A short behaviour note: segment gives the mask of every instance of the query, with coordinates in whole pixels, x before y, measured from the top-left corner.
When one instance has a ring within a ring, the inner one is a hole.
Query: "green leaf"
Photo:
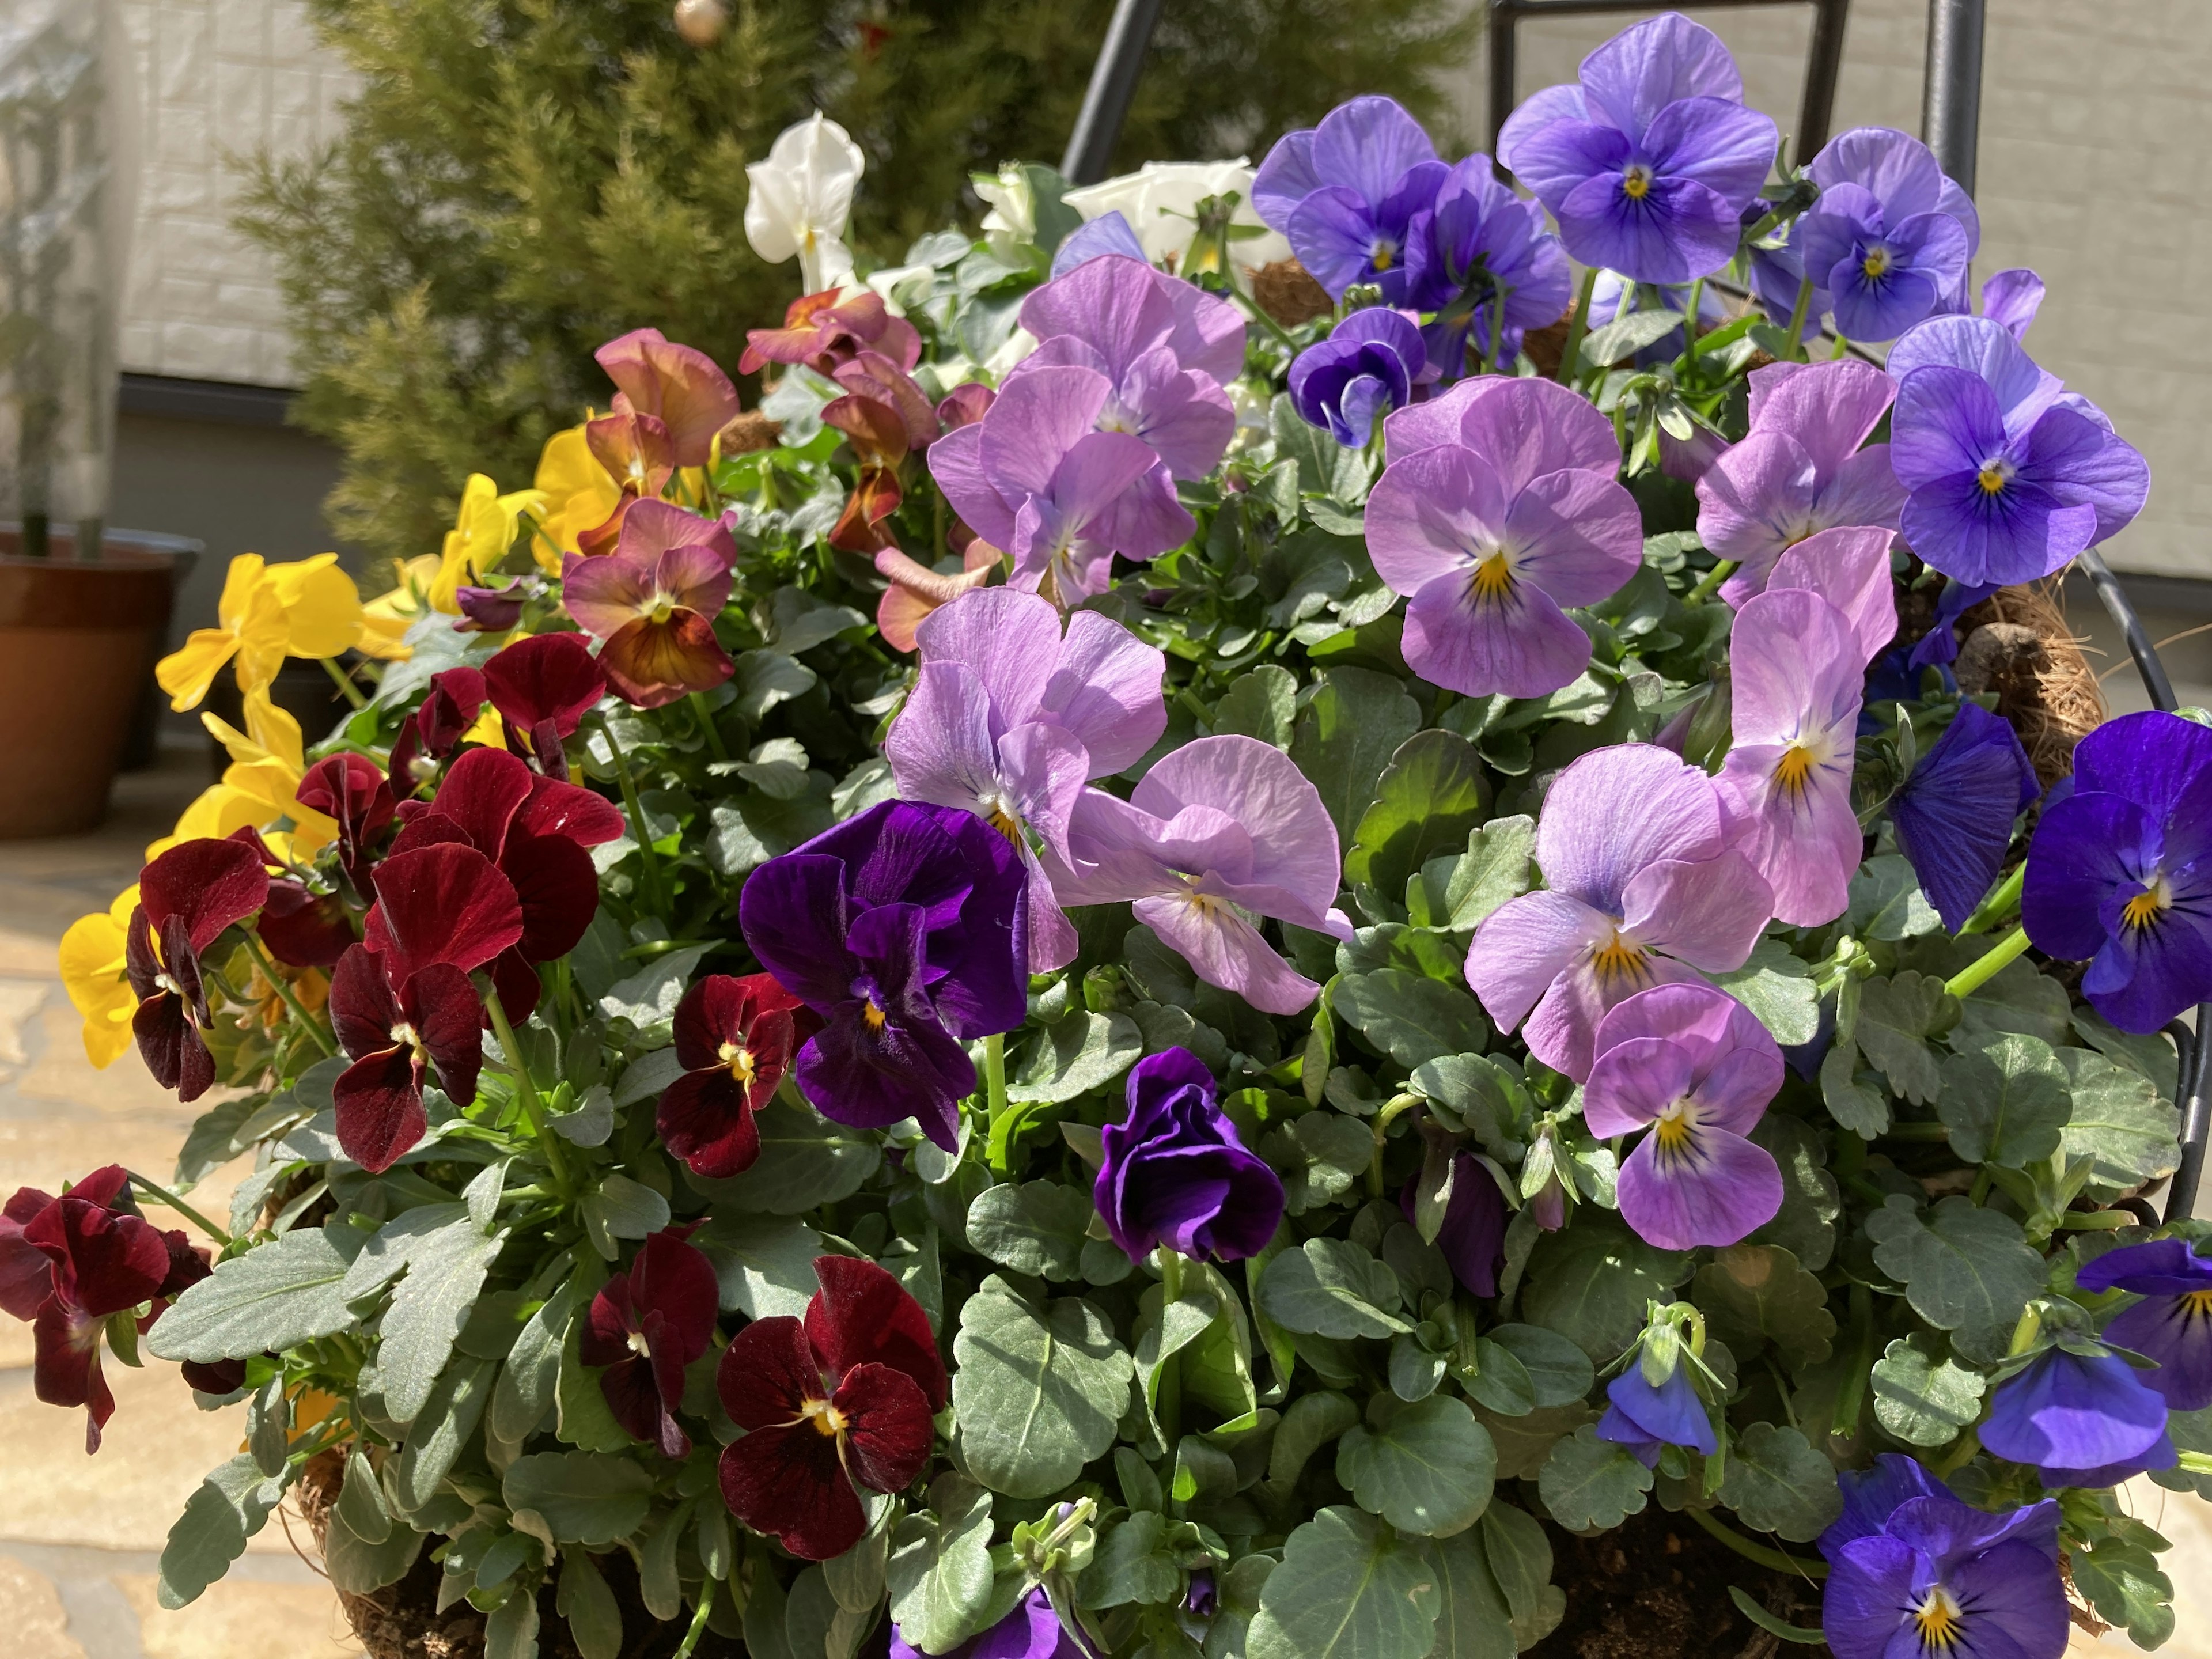
[[[1247,1643],[1248,1659],[1423,1659],[1431,1648],[1443,1599],[1423,1547],[1401,1540],[1386,1522],[1347,1506],[1329,1506],[1296,1528],[1285,1542],[1282,1566],[1267,1579]]]
[[[1325,1390],[1298,1395],[1284,1413],[1269,1449],[1268,1480],[1285,1488],[1296,1484],[1310,1456],[1359,1422],[1359,1409],[1344,1395]]]
[[[1854,1040],[1869,1061],[1884,1074],[1896,1095],[1912,1104],[1924,1104],[1936,1097],[1942,1085],[1937,1056],[1925,1039],[1947,1032],[1959,1018],[1960,1001],[1948,994],[1941,980],[1906,970],[1892,980],[1871,979],[1863,982]]]
[[[1450,866],[1439,896],[1440,924],[1459,932],[1470,932],[1505,902],[1529,890],[1534,884],[1534,819],[1518,815],[1493,820],[1469,833],[1464,851]],[[1423,866],[1425,883],[1441,860]]]
[[[1493,1157],[1506,1164],[1518,1163],[1525,1152],[1532,1105],[1518,1073],[1499,1061],[1477,1054],[1443,1055],[1414,1069],[1409,1086],[1429,1100],[1447,1108]]]
[[[1420,726],[1420,709],[1395,676],[1346,665],[1328,671],[1295,728],[1291,757],[1317,790],[1342,842],[1348,843],[1376,793],[1377,781],[1396,749]]]
[[[1783,1177],[1784,1194],[1782,1207],[1774,1218],[1751,1236],[1753,1243],[1777,1244],[1790,1250],[1803,1268],[1816,1273],[1826,1269],[1834,1253],[1837,1220],[1842,1210],[1839,1185],[1827,1170],[1818,1132],[1803,1121],[1780,1112],[1767,1112],[1749,1137],[1774,1157]]]
[[[1368,1512],[1380,1514],[1400,1532],[1439,1538],[1462,1531],[1475,1523],[1491,1499],[1497,1457],[1489,1437],[1463,1401],[1452,1395],[1433,1395],[1397,1412],[1379,1427],[1355,1426],[1339,1443],[1335,1476]]]
[[[1690,1297],[1707,1316],[1711,1329],[1740,1359],[1749,1359],[1771,1343],[1781,1364],[1793,1372],[1827,1358],[1838,1324],[1826,1305],[1826,1292],[1818,1278],[1801,1267],[1790,1250],[1773,1246],[1741,1244],[1719,1249],[1711,1264],[1697,1272]]]
[[[1571,1437],[1558,1441],[1538,1476],[1539,1492],[1553,1519],[1571,1531],[1609,1530],[1644,1508],[1655,1476],[1620,1444],[1597,1437],[1594,1425],[1584,1425]]]
[[[1268,1264],[1258,1287],[1260,1310],[1287,1331],[1344,1339],[1389,1336],[1412,1328],[1395,1314],[1401,1299],[1395,1273],[1363,1247],[1347,1241],[1314,1237],[1297,1249],[1285,1249]]]
[[[613,1416],[600,1382],[600,1371],[580,1362],[578,1340],[584,1320],[581,1314],[571,1316],[562,1339],[556,1386],[556,1434],[560,1439],[586,1452],[628,1452],[636,1443]]]
[[[241,1453],[208,1474],[170,1530],[160,1560],[157,1599],[162,1608],[175,1610],[193,1601],[245,1552],[247,1540],[258,1533],[290,1483],[290,1470],[275,1478],[263,1476],[250,1453]]]
[[[2126,1628],[2136,1647],[2149,1649],[2160,1645],[2173,1632],[2172,1583],[2159,1567],[2156,1556],[2144,1544],[2106,1537],[2086,1550],[2069,1550],[2068,1559],[2075,1585],[2087,1597],[2099,1618]]]
[[[1524,1651],[1554,1630],[1565,1615],[1565,1592],[1551,1583],[1553,1561],[1550,1543],[1540,1524],[1524,1510],[1505,1503],[1493,1503],[1486,1512],[1479,1529],[1486,1563],[1509,1609],[1516,1647]]]
[[[1616,1217],[1599,1210],[1578,1211],[1571,1228],[1542,1235],[1530,1257],[1520,1310],[1527,1322],[1559,1332],[1577,1344],[1595,1363],[1610,1364],[1643,1328],[1647,1304],[1690,1277],[1693,1263],[1689,1254],[1662,1251],[1636,1237]]]
[[[1018,1498],[1042,1498],[1057,1491],[1114,1443],[1117,1421],[1127,1406],[1133,1364],[1103,1314],[1086,1299],[1064,1298],[1043,1304],[1025,1297],[994,1274],[963,1304],[955,1347],[953,1401],[965,1463],[991,1489]]]
[[[1144,1051],[1144,1041],[1136,1022],[1123,1014],[1076,1012],[1044,1029],[1018,1053],[1008,1080],[1007,1096],[1011,1101],[1054,1103],[1071,1100],[1112,1080],[1129,1067]]]
[[[599,1000],[599,1011],[610,1019],[626,1019],[641,1031],[650,1031],[669,1024],[686,989],[690,977],[711,947],[704,945],[678,948],[653,958],[638,972],[617,982]]]
[[[532,1454],[520,1458],[505,1472],[501,1498],[510,1511],[531,1511],[542,1518],[556,1543],[613,1545],[635,1534],[647,1518],[653,1481],[652,1474],[632,1457],[578,1451]]]
[[[720,1289],[719,1303],[725,1311],[738,1311],[753,1319],[801,1316],[818,1286],[812,1262],[823,1252],[821,1236],[795,1217],[750,1214],[719,1209],[690,1242],[714,1265]]]
[[[2061,1137],[2061,1149],[2068,1158],[2088,1158],[2094,1161],[2086,1194],[2094,1201],[2107,1202],[2178,1169],[2179,1115],[2148,1077],[2086,1049],[2058,1049],[2056,1056],[2066,1071],[2073,1103],[2071,1115]]]
[[[164,1359],[205,1362],[253,1357],[267,1350],[281,1351],[345,1329],[356,1322],[343,1293],[343,1283],[363,1241],[362,1233],[340,1223],[317,1229],[296,1229],[217,1265],[211,1275],[185,1291],[146,1337],[148,1350]]]
[[[1592,368],[1607,368],[1637,352],[1656,344],[1683,325],[1684,314],[1669,311],[1632,312],[1590,331],[1581,340],[1580,349],[1584,364]]]
[[[882,1158],[876,1136],[847,1132],[803,1104],[793,1105],[781,1094],[756,1118],[762,1144],[758,1159],[745,1173],[720,1181],[686,1176],[694,1186],[726,1207],[796,1216],[850,1196],[875,1172]]]
[[[1818,991],[1810,977],[1810,965],[1792,953],[1782,940],[1767,937],[1758,941],[1749,959],[1739,969],[1713,976],[1717,984],[1745,1004],[1784,1048],[1812,1042],[1819,1030]]]
[[[2177,1094],[2179,1058],[2172,1042],[2163,1031],[2142,1035],[2121,1032],[2093,1009],[2084,1006],[2070,1010],[2073,1027],[2081,1041],[2114,1063],[2150,1079],[2160,1097],[2172,1101]]]
[[[1296,678],[1287,670],[1275,664],[1262,664],[1233,681],[1214,707],[1211,723],[1214,733],[1247,735],[1286,750],[1291,744],[1295,714]]]
[[[1480,756],[1472,744],[1453,732],[1434,729],[1416,732],[1399,747],[1378,781],[1376,798],[1360,817],[1343,866],[1347,881],[1370,885],[1387,896],[1396,896],[1430,858],[1461,848],[1487,811],[1490,799]]]
[[[430,1538],[406,1524],[387,1525],[383,1535],[373,1540],[362,1535],[343,1513],[332,1511],[323,1546],[323,1563],[334,1587],[346,1595],[368,1596],[404,1577]]]
[[[1954,1048],[1978,1046],[1986,1036],[2009,1032],[2033,1037],[2054,1049],[2067,1043],[2072,1027],[2072,1006],[2065,987],[2025,960],[2015,960],[1961,1001],[1961,1018],[1950,1039]]]
[[[1266,1583],[1279,1564],[1272,1555],[1255,1553],[1239,1558],[1217,1581],[1217,1601],[1214,1616],[1206,1635],[1202,1659],[1243,1659],[1248,1652],[1249,1627],[1259,1609]]]
[[[516,1336],[495,1384],[486,1430],[494,1437],[510,1445],[520,1445],[537,1427],[554,1401],[559,1375],[562,1339],[578,1297],[579,1282],[571,1276],[526,1321]]]
[[[623,1646],[623,1624],[617,1601],[586,1551],[563,1550],[556,1611],[566,1620],[581,1659],[617,1659]]]
[[[1078,1598],[1085,1607],[1101,1609],[1131,1604],[1159,1604],[1176,1600],[1182,1587],[1182,1577],[1168,1542],[1169,1523],[1165,1516],[1154,1511],[1139,1511],[1106,1528],[1100,1536],[1091,1564],[1078,1581]]]
[[[1960,1364],[1944,1352],[1941,1338],[1917,1332],[1911,1336],[1891,1340],[1871,1371],[1875,1419],[1887,1433],[1909,1444],[1930,1447],[1947,1445],[1978,1417],[1987,1382],[1981,1373]]]
[[[966,1478],[948,1472],[931,1483],[928,1510],[907,1516],[894,1533],[887,1572],[890,1616],[907,1642],[926,1654],[945,1654],[974,1632],[989,1599],[993,1577],[990,1556],[991,1495]]]
[[[487,1617],[485,1633],[485,1659],[537,1659],[540,1619],[536,1596],[528,1595],[512,1595]]]
[[[496,1362],[465,1358],[447,1367],[409,1426],[406,1439],[393,1471],[393,1484],[398,1502],[410,1513],[428,1504],[472,1437],[493,1393]]]
[[[2002,1356],[2023,1307],[2042,1287],[2045,1278],[2043,1259],[2027,1245],[2018,1222],[1957,1195],[1943,1199],[1923,1220],[1911,1197],[1893,1194],[1864,1221],[1880,1270],[1905,1285],[1908,1302],[1929,1323],[1954,1333],[1954,1343],[1968,1358],[1993,1360]]]
[[[1323,495],[1341,502],[1354,504],[1364,498],[1372,471],[1363,450],[1340,446],[1327,430],[1307,424],[1297,414],[1287,393],[1277,395],[1270,410],[1270,427],[1278,458],[1297,461],[1301,492]]]
[[[1718,1495],[1753,1530],[1772,1533],[1791,1541],[1808,1542],[1818,1537],[1842,1512],[1842,1499],[1832,1463],[1796,1430],[1763,1421],[1753,1424],[1737,1437]]]
[[[1292,1121],[1285,1129],[1269,1133],[1258,1147],[1262,1157],[1284,1176],[1287,1212],[1295,1216],[1340,1199],[1367,1168],[1373,1152],[1372,1132],[1364,1123],[1330,1110],[1310,1111]]]
[[[1469,1531],[1430,1541],[1425,1553],[1442,1597],[1431,1659],[1511,1659],[1517,1650],[1510,1608],[1489,1565],[1480,1532]]]
[[[1853,937],[1895,943],[1942,930],[1942,917],[1920,892],[1917,876],[1910,861],[1899,855],[1887,853],[1868,860],[1852,878],[1844,927]]]
[[[1048,1179],[1021,1183],[1006,1183],[986,1188],[969,1206],[966,1224],[969,1241],[975,1250],[1017,1273],[1057,1281],[1079,1278],[1082,1254],[1094,1211],[1090,1195]]]
[[[1492,1328],[1485,1334],[1486,1339],[1507,1351],[1521,1364],[1529,1380],[1536,1408],[1559,1407],[1583,1399],[1591,1387],[1595,1374],[1592,1364],[1583,1351],[1559,1332],[1522,1323],[1505,1323]]]
[[[409,1256],[409,1267],[381,1320],[377,1359],[387,1413],[397,1423],[411,1424],[426,1404],[491,1267],[506,1241],[505,1232],[487,1237],[466,1217],[422,1238]]]
[[[2002,1034],[1976,1049],[1955,1054],[1943,1063],[1938,1114],[1950,1130],[1950,1147],[1960,1158],[1970,1164],[1993,1163],[2015,1170],[2048,1158],[2057,1150],[2072,1107],[2067,1074],[2047,1043],[2033,1036]]]
[[[1444,1055],[1480,1052],[1489,1040],[1489,1027],[1473,996],[1438,981],[1393,969],[1343,975],[1334,983],[1331,1007],[1382,1050],[1408,1070]]]

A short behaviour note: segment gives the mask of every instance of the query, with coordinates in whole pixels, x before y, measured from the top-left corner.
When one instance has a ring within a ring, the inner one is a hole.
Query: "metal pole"
[[[2169,677],[2146,630],[2114,574],[2099,552],[2088,549],[2077,560],[2114,622],[2122,628],[2129,650],[2154,708],[2171,712],[2179,706]]]
[[[1487,31],[1488,43],[1490,149],[1494,171],[1502,179],[1507,176],[1503,164],[1495,162],[1498,136],[1516,102],[1516,28],[1519,10],[1513,0],[1492,0]]]
[[[1809,46],[1798,129],[1789,156],[1793,165],[1803,166],[1827,143],[1832,121],[1835,93],[1845,40],[1850,0],[1814,0],[1815,14]]]
[[[1094,183],[1105,177],[1138,82],[1145,53],[1162,9],[1162,0],[1118,0],[1061,163],[1061,173],[1076,185]]]
[[[1941,166],[1970,196],[1974,192],[1986,0],[1929,0],[1929,20],[1923,91],[1923,138]]]

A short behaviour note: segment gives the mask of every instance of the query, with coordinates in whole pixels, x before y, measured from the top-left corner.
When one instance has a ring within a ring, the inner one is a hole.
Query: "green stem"
[[[1969,995],[2028,949],[2030,941],[2024,926],[2019,927],[1987,953],[1951,978],[1943,988],[1949,995],[1962,999]]]
[[[2042,1322],[2039,1309],[2032,1301],[2024,1310],[2019,1319],[2008,1349],[2008,1357],[2026,1353],[2034,1344],[2041,1333]]]
[[[638,845],[641,866],[641,889],[650,915],[666,916],[660,884],[660,873],[639,793],[624,755],[605,716],[597,716],[601,732],[605,739],[634,836]]]
[[[986,1115],[988,1127],[987,1162],[994,1173],[1003,1176],[1009,1171],[1011,1142],[1024,1114],[1012,1110],[1007,1101],[1003,1034],[994,1033],[984,1038],[984,1072]]]
[[[1977,1206],[1984,1205],[1993,1183],[1990,1165],[1983,1165],[1977,1172],[1968,1195],[1970,1202]]]
[[[1180,1437],[1180,1351],[1169,1353],[1161,1363],[1157,1387],[1155,1413],[1171,1455]],[[1184,1263],[1178,1253],[1163,1244],[1157,1252],[1161,1269],[1162,1320],[1164,1323],[1167,1309],[1182,1298]]]
[[[1999,885],[1984,898],[1959,930],[1961,936],[1985,932],[2009,915],[2018,908],[2023,888],[2026,866],[2024,860]]]
[[[1367,1184],[1370,1196],[1380,1197],[1383,1190],[1382,1163],[1388,1131],[1392,1122],[1406,1111],[1423,1103],[1423,1097],[1413,1094],[1402,1094],[1394,1097],[1378,1112],[1373,1130],[1374,1146],[1367,1174]]]
[[[695,691],[689,694],[687,700],[700,724],[710,750],[717,762],[726,762],[731,757],[702,693]]]
[[[2087,1231],[2116,1230],[2140,1224],[2138,1218],[2128,1211],[2117,1209],[2089,1212],[2069,1212],[2061,1217],[2057,1224],[2058,1231]]]
[[[1700,277],[1694,280],[1690,286],[1686,302],[1684,325],[1686,338],[1685,365],[1694,363],[1699,349],[1698,330],[1699,313],[1705,279]]]
[[[1826,1577],[1830,1570],[1825,1563],[1804,1559],[1753,1542],[1701,1509],[1692,1507],[1683,1510],[1693,1522],[1725,1547],[1749,1560],[1774,1570],[1818,1580]]]
[[[1586,270],[1574,309],[1570,317],[1568,332],[1559,374],[1560,383],[1572,386],[1577,378],[1577,362],[1580,345],[1587,331],[1587,323],[1597,274],[1596,267]]]
[[[674,1659],[690,1659],[705,1633],[718,1582],[711,1577],[703,1580],[699,1603],[682,1643],[674,1656]]]
[[[1917,1142],[1948,1142],[1950,1131],[1948,1126],[1937,1122],[1893,1122],[1882,1133],[1881,1138]]]
[[[1927,1466],[1941,1480],[1972,1459],[1982,1449],[1977,1431],[1969,1427],[1944,1455]]]
[[[337,1052],[333,1040],[320,1024],[315,1021],[300,1002],[289,982],[281,976],[264,952],[261,945],[250,933],[243,935],[248,950],[264,977],[305,1029],[325,1057],[334,1057]]]
[[[351,707],[357,710],[366,707],[366,701],[346,672],[331,658],[322,658],[318,660]]]
[[[1809,278],[1801,279],[1801,285],[1794,303],[1787,335],[1787,347],[1795,361],[1808,362],[1810,358],[1802,343],[1802,333],[1814,287]]]
[[[130,1180],[147,1194],[193,1223],[222,1247],[228,1248],[234,1241],[232,1236],[168,1190],[135,1172],[128,1172]]]
[[[1686,597],[1685,605],[1699,604],[1709,599],[1737,568],[1739,562],[1723,559],[1718,562],[1714,568]]]
[[[1870,1370],[1875,1338],[1871,1294],[1868,1286],[1854,1282],[1850,1290],[1850,1310],[1858,1362],[1847,1375],[1831,1415],[1830,1433],[1836,1436],[1851,1435],[1858,1426],[1863,1395]]]
[[[2179,1452],[2179,1466],[2182,1470],[2197,1474],[2212,1474],[2212,1454],[2187,1450]]]
[[[487,988],[483,998],[486,1011],[516,1086],[518,1102],[537,1141],[544,1151],[556,1188],[564,1201],[572,1191],[568,1170],[556,1137],[547,1130],[539,1101],[518,1041],[495,991]]]

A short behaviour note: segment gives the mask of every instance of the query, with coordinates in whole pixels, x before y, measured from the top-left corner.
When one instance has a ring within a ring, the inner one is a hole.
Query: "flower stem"
[[[706,1630],[718,1582],[711,1577],[703,1580],[699,1602],[688,1630],[672,1659],[690,1659],[696,1650]]]
[[[1705,278],[1699,277],[1692,282],[1687,296],[1684,325],[1686,344],[1684,357],[1686,364],[1694,362],[1698,351],[1698,324]]]
[[[1586,270],[1574,309],[1570,314],[1568,331],[1558,377],[1561,383],[1572,386],[1577,378],[1577,369],[1580,345],[1588,330],[1588,319],[1597,275],[1597,268],[1592,267]]]
[[[357,710],[366,707],[366,701],[352,681],[350,677],[332,658],[322,658],[318,660],[351,707]]]
[[[1810,360],[1802,343],[1802,335],[1814,286],[1809,277],[1802,278],[1794,303],[1788,331],[1787,343],[1794,359],[1801,362]]]
[[[987,1161],[993,1170],[1001,1176],[1007,1172],[1011,1139],[1019,1126],[1007,1100],[1003,1033],[994,1033],[984,1038],[984,1077],[988,1127]]]
[[[335,1057],[337,1052],[334,1041],[324,1027],[312,1018],[298,999],[289,982],[281,976],[264,952],[260,942],[249,933],[244,935],[248,951],[264,977],[293,1014],[298,1018],[325,1057]]]
[[[710,750],[717,761],[726,761],[731,757],[702,693],[695,691],[688,694],[687,700],[700,724]]]
[[[1739,562],[1723,559],[1718,562],[1711,571],[1707,574],[1685,598],[1685,605],[1699,604],[1709,599],[1737,568]]]
[[[624,755],[616,738],[610,721],[603,714],[596,717],[610,752],[619,787],[639,850],[642,895],[649,913],[659,916],[666,915],[660,884],[660,874],[639,793]]]
[[[2024,860],[1992,891],[1984,898],[1959,930],[1960,936],[1986,932],[2014,912],[2019,906],[2023,888],[2026,865]]]
[[[1172,1452],[1180,1438],[1180,1350],[1168,1354],[1161,1360],[1157,1382],[1154,1413],[1169,1449]],[[1161,1314],[1164,1329],[1168,1308],[1182,1299],[1184,1261],[1177,1252],[1163,1244],[1157,1252],[1161,1272]]]
[[[1824,1579],[1830,1571],[1826,1563],[1803,1559],[1753,1542],[1701,1509],[1691,1507],[1683,1510],[1693,1522],[1725,1547],[1749,1560],[1771,1569],[1814,1579]]]
[[[2024,926],[2018,927],[1990,951],[1952,977],[1943,988],[1949,995],[1963,999],[1994,977],[2000,970],[2027,951],[2030,942]]]
[[[557,1191],[565,1203],[572,1190],[565,1158],[554,1135],[545,1127],[542,1109],[517,1039],[495,990],[487,988],[483,995],[484,1006],[516,1087],[519,1103],[533,1134],[544,1152]]]
[[[222,1247],[228,1248],[234,1241],[231,1234],[209,1219],[166,1188],[132,1171],[129,1173],[129,1179],[147,1194],[193,1223]]]
[[[1423,1103],[1423,1097],[1413,1094],[1401,1094],[1393,1098],[1377,1112],[1373,1131],[1374,1146],[1367,1175],[1367,1185],[1370,1196],[1380,1197],[1383,1190],[1382,1164],[1388,1131],[1392,1122],[1406,1111]]]

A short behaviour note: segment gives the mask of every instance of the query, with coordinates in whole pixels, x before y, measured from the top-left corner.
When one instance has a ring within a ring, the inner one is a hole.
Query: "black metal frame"
[[[1118,0],[1061,163],[1060,172],[1070,182],[1079,185],[1095,183],[1105,177],[1141,71],[1143,58],[1162,9],[1162,0]]]

